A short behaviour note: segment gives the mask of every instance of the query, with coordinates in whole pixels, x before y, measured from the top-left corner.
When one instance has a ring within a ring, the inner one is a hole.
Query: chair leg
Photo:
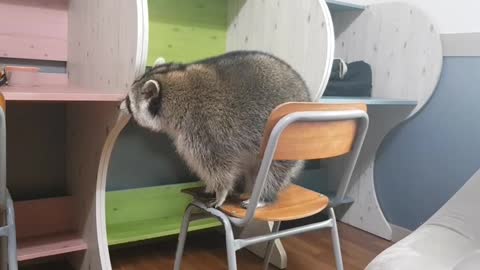
[[[237,266],[236,253],[237,250],[234,245],[235,241],[233,233],[232,227],[224,223],[225,232],[226,240],[227,257],[228,263],[228,269],[231,270],[237,270]]]
[[[268,270],[273,249],[275,240],[276,239],[268,241],[265,253],[264,260],[264,270]],[[277,221],[273,223],[272,233],[275,233],[279,231],[281,223],[280,221]]]
[[[331,234],[333,246],[333,250],[334,252],[337,270],[343,270],[342,254],[341,253],[340,243],[338,231],[337,223],[334,211],[332,207],[330,207],[328,211],[329,211],[329,216],[331,220],[332,218],[333,225],[331,229]]]
[[[8,270],[8,235],[4,237],[0,237],[1,246],[0,247],[0,270]]]
[[[193,209],[196,206],[192,205],[189,205],[186,210],[183,219],[181,229],[179,234],[177,247],[174,265],[174,270],[180,270],[183,253],[189,225],[190,221],[191,213]]]
[[[8,269],[11,270],[16,270],[18,269],[17,256],[16,233],[15,221],[15,217],[12,199],[11,198],[9,194],[8,193],[7,202],[7,224],[9,228],[8,237]]]

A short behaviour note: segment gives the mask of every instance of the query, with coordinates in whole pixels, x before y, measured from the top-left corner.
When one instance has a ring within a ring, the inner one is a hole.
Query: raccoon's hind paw
[[[209,200],[205,202],[204,202],[207,207],[210,208],[216,208],[216,203],[217,205],[216,199],[213,199]]]
[[[221,191],[217,191],[215,195],[216,195],[216,199],[213,201],[207,203],[208,207],[218,208],[222,206],[226,199],[228,195],[228,191],[227,190],[223,190]]]
[[[266,204],[268,203],[262,202],[264,201],[260,201],[257,203],[257,207],[255,208],[262,208],[268,205]],[[247,208],[250,202],[249,200],[245,200],[241,202],[241,206],[244,208]]]

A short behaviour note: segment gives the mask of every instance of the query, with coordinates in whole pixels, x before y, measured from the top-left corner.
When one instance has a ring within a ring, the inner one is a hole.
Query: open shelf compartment
[[[72,210],[73,206],[73,200],[69,195],[64,197],[50,198],[15,202],[14,205],[16,218],[17,240],[18,238],[17,257],[18,261],[26,261],[46,257],[86,250],[87,245],[80,235],[75,229],[75,214]]]

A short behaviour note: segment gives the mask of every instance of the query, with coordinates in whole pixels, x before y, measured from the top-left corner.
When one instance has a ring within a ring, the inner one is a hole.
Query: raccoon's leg
[[[211,175],[208,181],[204,181],[207,183],[207,190],[213,190],[215,193],[216,199],[208,204],[211,207],[219,208],[225,201],[227,197],[234,189],[236,181],[239,177],[238,169],[232,168],[228,170],[223,170],[219,171],[217,170]]]
[[[273,161],[269,172],[261,195],[258,203],[256,207],[263,207],[276,201],[278,193],[285,187],[289,185],[295,177],[297,177],[303,168],[304,164],[304,161]],[[250,200],[247,200],[242,203],[242,207],[247,207]]]
[[[221,190],[216,192],[216,201],[214,203],[213,207],[217,208],[221,206],[225,201],[229,193],[229,190],[225,189],[223,189]]]

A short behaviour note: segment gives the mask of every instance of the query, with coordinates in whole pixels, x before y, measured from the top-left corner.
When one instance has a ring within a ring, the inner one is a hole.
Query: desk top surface
[[[332,104],[333,103],[363,103],[369,105],[395,105],[416,106],[417,102],[413,100],[401,99],[378,98],[366,97],[336,97],[330,96],[328,97],[322,97],[319,102],[322,103]]]

